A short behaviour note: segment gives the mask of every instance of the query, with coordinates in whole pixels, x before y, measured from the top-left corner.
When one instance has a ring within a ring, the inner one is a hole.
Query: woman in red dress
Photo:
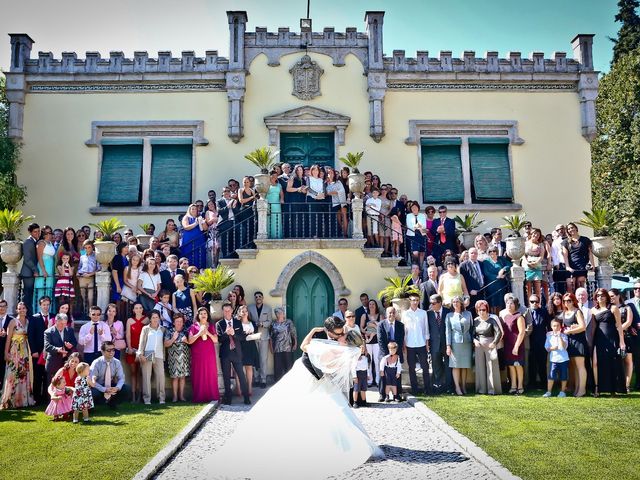
[[[128,346],[126,350],[126,362],[130,365],[131,377],[132,401],[137,402],[140,398],[138,385],[139,385],[138,379],[140,370],[139,365],[136,361],[136,353],[139,346],[140,337],[143,326],[149,323],[148,319],[144,314],[143,305],[139,302],[135,302],[132,309],[134,317],[127,320],[126,331],[126,341]]]
[[[192,399],[193,403],[208,402],[220,399],[218,384],[218,372],[215,345],[218,341],[214,324],[210,324],[209,310],[204,307],[200,307],[197,312],[196,321],[190,328],[188,332],[188,342],[191,347],[191,369]]]

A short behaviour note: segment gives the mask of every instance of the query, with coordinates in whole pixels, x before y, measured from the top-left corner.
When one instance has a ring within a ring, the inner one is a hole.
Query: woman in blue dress
[[[485,293],[486,299],[490,306],[492,313],[497,314],[500,310],[505,309],[504,296],[508,291],[508,284],[506,275],[510,266],[510,262],[503,257],[498,257],[498,248],[492,247],[487,250],[488,258],[481,263],[481,267],[485,282]]]
[[[52,243],[53,235],[51,227],[45,225],[41,238],[36,245],[38,264],[38,277],[35,278],[34,285],[34,295],[32,309],[33,312],[39,312],[39,299],[44,296],[48,296],[53,302],[54,297],[55,271],[55,248]],[[55,311],[55,306],[51,304],[51,312]]]
[[[282,187],[278,181],[278,174],[276,170],[272,170],[270,173],[270,186],[265,198],[268,204],[269,211],[268,238],[275,239],[283,238],[283,234],[281,208],[281,204],[284,203],[284,194]]]
[[[204,218],[199,215],[197,205],[191,204],[188,208],[187,212],[184,216],[181,223],[183,228],[181,244],[181,254],[189,259],[189,265],[195,265],[199,270],[206,267],[206,239],[205,232],[207,228]]]

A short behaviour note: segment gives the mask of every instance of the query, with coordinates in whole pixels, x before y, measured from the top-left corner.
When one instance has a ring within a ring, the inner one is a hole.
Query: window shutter
[[[103,151],[98,201],[102,205],[141,205],[141,185],[143,154],[143,146],[141,141],[136,144],[108,144],[104,141],[102,147]]]
[[[191,142],[185,144],[183,139],[180,143],[168,144],[164,139],[152,140],[152,158],[149,200],[151,205],[187,205],[191,203],[192,189],[192,170],[193,148]]]
[[[472,193],[473,201],[482,202],[513,202],[513,195],[510,167],[508,155],[508,140],[502,141],[498,139],[477,139],[469,138],[469,149],[472,183]]]
[[[464,185],[463,181],[460,149],[461,139],[422,139],[422,178],[423,198],[424,202],[455,203],[464,203]]]

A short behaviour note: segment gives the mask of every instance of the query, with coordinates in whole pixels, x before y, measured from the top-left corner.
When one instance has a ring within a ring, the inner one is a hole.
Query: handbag
[[[126,341],[123,339],[117,339],[114,341],[114,345],[117,350],[122,350],[126,348]]]

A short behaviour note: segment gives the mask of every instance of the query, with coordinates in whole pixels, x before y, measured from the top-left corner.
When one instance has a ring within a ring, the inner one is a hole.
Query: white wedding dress
[[[352,367],[360,354],[360,348],[343,346],[329,340],[312,340],[306,350],[312,363],[325,374],[319,381],[310,373],[300,360],[296,361],[292,369],[257,402],[225,443],[207,462],[211,478],[231,479],[244,478],[267,480],[293,480],[322,479],[348,471],[362,464],[372,457],[383,458],[384,454],[371,440],[361,424],[348,405],[345,390],[349,388],[352,376]]]

